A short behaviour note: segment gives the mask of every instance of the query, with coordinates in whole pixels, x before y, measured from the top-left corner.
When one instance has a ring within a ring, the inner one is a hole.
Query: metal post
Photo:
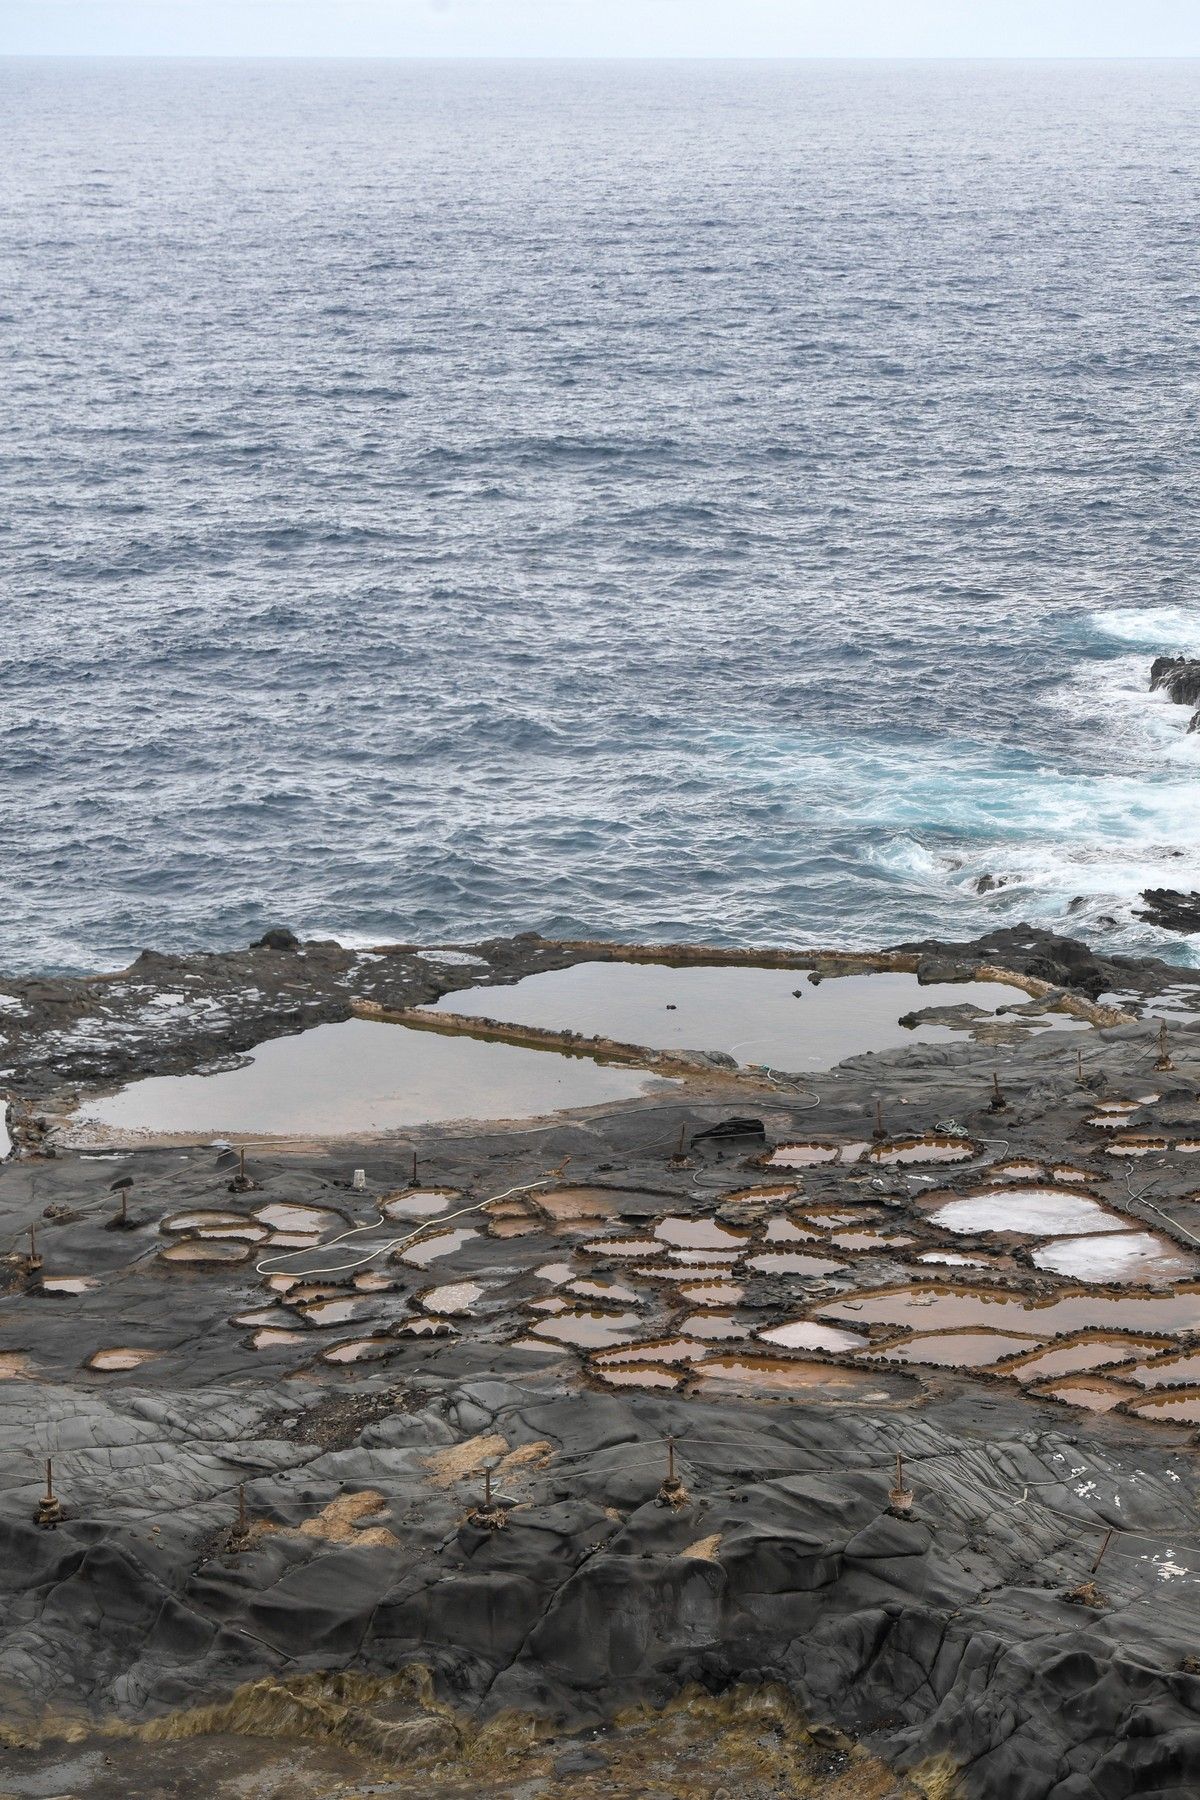
[[[875,1100],[875,1122],[873,1135],[876,1140],[882,1140],[887,1136],[883,1118],[882,1099],[877,1096]]]
[[[418,1157],[415,1147],[412,1154],[410,1185],[414,1187],[418,1185]]]
[[[127,1196],[128,1190],[122,1188],[121,1193],[121,1198],[120,1221],[122,1225],[127,1224]]]
[[[54,1494],[52,1476],[52,1460],[46,1458],[46,1493],[37,1503],[34,1516],[34,1524],[41,1529],[55,1529],[65,1516],[61,1502]]]
[[[1097,1571],[1114,1535],[1115,1528],[1109,1528],[1106,1532],[1101,1547],[1090,1568],[1090,1573],[1094,1575]]]

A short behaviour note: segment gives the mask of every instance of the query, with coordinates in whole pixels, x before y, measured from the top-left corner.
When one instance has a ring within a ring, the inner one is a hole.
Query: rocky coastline
[[[0,1535],[0,1793],[87,1796],[244,1794],[461,1796],[824,1795],[830,1800],[1180,1800],[1200,1789],[1200,1667],[1194,1649],[1200,1474],[1184,1376],[1156,1388],[1154,1370],[1200,1352],[1200,1202],[1187,1146],[1200,1141],[1200,973],[1019,927],[964,944],[912,943],[869,954],[564,944],[531,936],[448,949],[271,942],[217,957],[144,956],[116,977],[0,982],[15,1155],[0,1168]],[[538,1122],[481,1123],[291,1148],[137,1147],[81,1155],[55,1143],[61,1108],[138,1076],[205,1070],[274,1037],[583,962],[638,959],[786,968],[824,984],[870,969],[910,972],[924,985],[1010,977],[1029,999],[1005,1018],[965,1009],[951,1040],[855,1056],[828,1071],[794,1077],[697,1060],[669,1091]],[[1020,1210],[1102,1208],[1105,1233],[1159,1245],[1134,1282],[1060,1273]],[[977,1318],[998,1335],[991,1362],[971,1361]],[[942,1225],[964,1202],[983,1210],[970,1230]],[[1040,1357],[1097,1373],[1043,1377]],[[985,1223],[999,1193],[1014,1222]],[[1090,1379],[1108,1410],[1079,1402]],[[942,1330],[946,1356],[921,1359]]]

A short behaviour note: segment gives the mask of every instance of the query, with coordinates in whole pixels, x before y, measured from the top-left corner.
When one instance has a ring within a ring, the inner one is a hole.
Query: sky
[[[0,0],[0,54],[270,56],[857,57],[1200,56],[1200,0]]]

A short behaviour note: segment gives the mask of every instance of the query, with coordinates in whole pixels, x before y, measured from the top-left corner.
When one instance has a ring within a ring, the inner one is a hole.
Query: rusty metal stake
[[[998,1071],[993,1071],[993,1092],[989,1107],[990,1112],[1000,1112],[1007,1109],[1007,1100],[1000,1085]]]
[[[418,1175],[418,1156],[415,1147],[412,1153],[410,1183],[413,1188],[419,1186]]]
[[[873,1136],[876,1141],[884,1140],[887,1135],[883,1118],[882,1100],[877,1096],[875,1100],[875,1120]]]
[[[1167,1026],[1165,1020],[1160,1023],[1159,1034],[1159,1055],[1153,1066],[1154,1070],[1160,1072],[1166,1072],[1173,1071],[1175,1066],[1171,1058],[1169,1051]]]
[[[29,1227],[29,1244],[28,1267],[31,1273],[40,1270],[43,1265],[43,1259],[38,1253],[37,1249],[35,1225],[31,1223]]]
[[[1115,1528],[1109,1528],[1106,1533],[1100,1549],[1090,1568],[1091,1575],[1096,1573],[1115,1533]]]

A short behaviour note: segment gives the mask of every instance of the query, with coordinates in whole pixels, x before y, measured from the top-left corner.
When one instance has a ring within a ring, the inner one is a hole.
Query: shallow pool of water
[[[660,1365],[631,1363],[611,1365],[596,1369],[596,1373],[609,1385],[620,1388],[633,1388],[649,1390],[669,1390],[677,1388],[683,1379],[682,1373]]]
[[[239,1263],[249,1259],[251,1252],[251,1245],[227,1240],[203,1241],[198,1237],[184,1239],[166,1246],[158,1252],[158,1261],[174,1265],[206,1265]]]
[[[1200,1387],[1194,1387],[1187,1390],[1135,1400],[1131,1403],[1130,1410],[1136,1412],[1140,1417],[1169,1422],[1200,1424]]]
[[[733,1256],[739,1254],[752,1237],[748,1230],[727,1227],[712,1219],[700,1217],[669,1216],[658,1221],[654,1228],[654,1237],[664,1243],[682,1249],[711,1252]]]
[[[153,1349],[124,1347],[114,1347],[97,1350],[87,1360],[85,1367],[98,1372],[128,1372],[156,1358],[161,1353]]]
[[[1160,1354],[1129,1369],[1127,1378],[1146,1388],[1167,1387],[1175,1385],[1200,1383],[1200,1348],[1177,1355],[1162,1354],[1160,1345]]]
[[[867,1400],[887,1398],[888,1390],[879,1385],[878,1377],[867,1371],[799,1359],[731,1353],[707,1358],[697,1370],[702,1390],[724,1390],[749,1393],[808,1392],[819,1398],[822,1394]]]
[[[746,1267],[766,1275],[794,1274],[808,1276],[817,1276],[831,1273],[845,1265],[839,1262],[801,1252],[787,1251],[766,1251],[748,1259]]]
[[[338,1364],[379,1359],[398,1349],[395,1340],[384,1337],[373,1337],[350,1341],[331,1347],[323,1352],[323,1361]]]
[[[456,1252],[466,1243],[478,1236],[478,1232],[470,1227],[457,1227],[434,1233],[421,1239],[403,1251],[401,1259],[406,1264],[416,1267],[425,1267],[429,1262]]]
[[[642,1322],[640,1312],[613,1313],[581,1310],[566,1310],[531,1327],[534,1336],[582,1348],[599,1348],[629,1336]]]
[[[919,1335],[899,1343],[882,1347],[874,1354],[886,1360],[923,1365],[968,1368],[985,1367],[1023,1349],[1034,1348],[1036,1339],[986,1330]]]
[[[860,1294],[823,1303],[816,1309],[822,1317],[856,1327],[871,1323],[896,1325],[924,1331],[985,1326],[1049,1337],[1098,1328],[1120,1331],[1175,1333],[1200,1329],[1200,1293],[1193,1285],[1162,1295],[1121,1297],[1082,1293],[1036,1302],[1001,1289],[958,1289],[936,1286],[915,1285]]]
[[[658,1049],[715,1050],[734,1056],[741,1064],[763,1064],[783,1070],[823,1069],[849,1056],[914,1043],[947,1042],[963,1035],[943,1026],[923,1024],[911,1029],[899,1025],[900,1016],[924,1008],[966,1003],[990,1013],[1002,1006],[1027,1003],[1029,996],[1015,986],[990,982],[950,983],[922,986],[913,974],[881,972],[809,981],[805,971],[706,966],[677,968],[655,963],[584,962],[565,969],[531,975],[512,985],[465,990],[447,995],[431,1009],[554,1030],[569,1030]]]
[[[335,1137],[393,1131],[425,1123],[454,1120],[523,1118],[637,1097],[656,1084],[644,1071],[599,1064],[592,1060],[355,1018],[258,1045],[243,1068],[214,1074],[146,1078],[108,1097],[85,1102],[66,1124],[66,1142],[95,1141],[98,1136],[185,1140],[247,1136]]]
[[[1048,1395],[1088,1411],[1100,1413],[1109,1411],[1135,1395],[1136,1391],[1112,1381],[1086,1376],[1050,1383],[1035,1390],[1039,1395]]]
[[[438,1315],[451,1316],[469,1313],[484,1294],[483,1286],[470,1280],[436,1286],[417,1295],[417,1303],[427,1312]]]
[[[1196,1259],[1167,1240],[1152,1233],[1127,1230],[1095,1236],[1076,1236],[1055,1241],[1041,1247],[1032,1254],[1035,1266],[1058,1274],[1093,1283],[1135,1283],[1158,1285],[1196,1275],[1198,1265]]]
[[[804,1320],[795,1320],[762,1331],[757,1334],[762,1341],[789,1349],[822,1350],[831,1352],[850,1351],[866,1347],[869,1339],[857,1333]]]
[[[708,1344],[678,1336],[641,1341],[622,1346],[618,1349],[600,1353],[593,1358],[593,1366],[603,1368],[618,1362],[624,1365],[639,1362],[649,1362],[667,1365],[701,1361],[710,1353]]]
[[[1125,1220],[1099,1203],[1079,1194],[1048,1188],[1029,1187],[1006,1189],[1000,1188],[950,1201],[929,1214],[930,1223],[957,1234],[1002,1233],[1052,1237],[1128,1229]]]
[[[1012,1363],[1003,1371],[1023,1383],[1032,1383],[1056,1377],[1128,1363],[1130,1359],[1153,1347],[1153,1340],[1130,1338],[1092,1336],[1061,1347],[1050,1347]],[[1131,1369],[1130,1378],[1137,1378]]]
[[[740,1303],[744,1296],[744,1288],[734,1282],[715,1280],[711,1282],[680,1288],[680,1297],[690,1304],[706,1307],[732,1307]]]
[[[680,1329],[685,1336],[718,1342],[744,1340],[750,1336],[750,1326],[735,1318],[730,1312],[715,1312],[709,1313],[697,1313],[683,1320]]]
[[[383,1201],[381,1209],[384,1216],[391,1219],[408,1219],[417,1220],[434,1216],[447,1210],[459,1194],[456,1190],[418,1189],[414,1188],[391,1196]]]

